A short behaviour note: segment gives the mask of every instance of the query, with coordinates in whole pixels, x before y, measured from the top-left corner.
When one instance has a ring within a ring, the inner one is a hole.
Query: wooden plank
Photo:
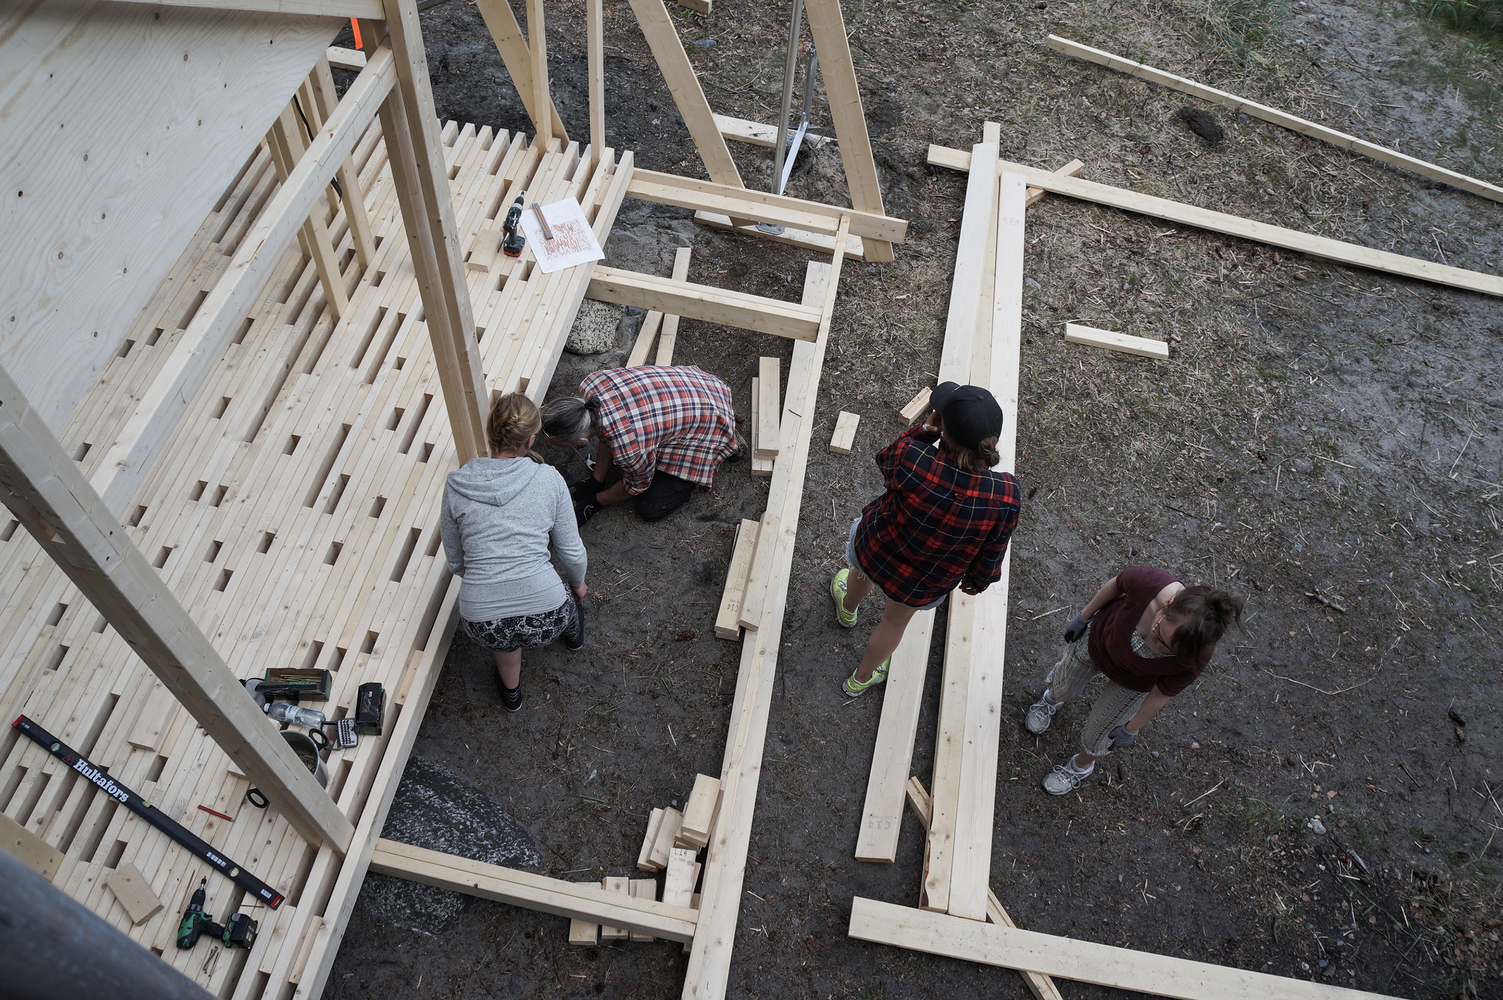
[[[665,808],[663,818],[656,835],[650,859],[657,868],[666,868],[674,842],[678,834],[682,820],[682,812],[673,808]]]
[[[980,296],[987,253],[986,242],[995,211],[998,174],[995,166],[998,146],[994,143],[981,143],[973,147],[955,266],[950,293],[948,314],[937,382],[954,381],[965,385],[969,380],[973,344],[981,302]],[[987,163],[987,169],[978,169],[979,163]]]
[[[163,909],[163,903],[152,890],[150,884],[135,866],[128,862],[121,865],[102,881],[111,891],[126,911],[133,925],[138,925]]]
[[[1164,360],[1169,356],[1168,343],[1161,341],[1119,333],[1066,322],[1065,342],[1084,345],[1125,353]]]
[[[780,232],[770,233],[759,229],[754,225],[735,226],[727,215],[700,210],[695,212],[694,221],[698,224],[724,231],[735,232],[760,239],[798,247],[824,254],[832,253],[834,236],[811,232],[785,225]],[[861,255],[864,244],[860,237],[848,236],[847,241],[851,248],[852,256]]]
[[[829,111],[835,128],[853,207],[860,211],[884,215],[883,201],[846,29],[839,0],[806,0],[806,15],[811,35],[818,52],[819,72],[827,94]],[[893,261],[893,250],[890,243],[878,240],[866,240],[864,246],[867,261]]]
[[[776,145],[777,129],[775,125],[759,123],[744,119],[718,114],[713,116],[718,130],[727,140],[743,142],[765,148],[772,148]],[[837,141],[834,137],[818,135],[807,131],[802,143],[812,146],[821,146]]]
[[[652,860],[653,849],[656,843],[658,833],[662,826],[665,810],[661,808],[653,808],[650,814],[646,831],[637,862],[637,868],[652,871],[658,870],[663,866],[655,864]]]
[[[153,684],[151,693],[139,714],[127,740],[132,746],[154,752],[160,748],[162,739],[169,723],[179,708],[177,701],[159,681]]]
[[[719,779],[708,775],[698,774],[685,806],[680,832],[680,839],[688,842],[697,849],[701,849],[707,844],[720,799],[721,791]],[[756,522],[743,521],[743,527]]]
[[[712,13],[712,0],[676,0],[678,5],[703,15],[708,16]]]
[[[348,293],[323,215],[323,208],[315,204],[312,215],[301,224],[300,241],[305,254],[311,257],[316,266],[328,309],[336,320],[349,311]],[[268,139],[279,178],[285,183],[292,172],[302,150],[300,123],[293,122],[293,111],[289,105],[273,124]]]
[[[476,234],[472,242],[469,256],[466,262],[467,269],[488,273],[496,266],[496,256],[505,232],[497,229],[482,227]]]
[[[781,409],[779,390],[781,386],[780,358],[760,357],[759,362],[758,393],[758,417],[756,456],[774,459],[778,454],[780,439],[779,433]]]
[[[50,881],[55,877],[63,861],[63,855],[41,838],[4,813],[0,813],[0,847],[31,869]]]
[[[738,188],[744,186],[727,146],[717,127],[706,98],[663,0],[630,0],[631,7],[710,178],[716,183]]]
[[[905,786],[907,801],[926,830],[930,822],[931,804],[929,795],[917,777],[910,777]],[[1020,971],[1020,975],[1037,1000],[1062,1000],[1061,995],[1049,976],[1034,972]],[[987,920],[1010,928],[1016,926],[989,887],[987,893]]]
[[[753,477],[764,477],[772,475],[775,461],[759,455],[761,412],[761,379],[755,375],[751,381],[750,397],[751,401],[751,420],[749,430],[750,470]]]
[[[542,0],[526,0],[529,59],[531,67],[532,90],[535,101],[552,106],[551,91],[549,84],[545,19]],[[541,115],[535,121],[537,138],[546,152],[552,148],[553,136],[551,115]]]
[[[352,156],[346,156],[335,176],[340,188],[340,198],[345,210],[346,221],[356,250],[357,260],[362,268],[369,267],[375,253],[375,246],[358,174]],[[321,123],[327,120],[339,103],[327,56],[315,68],[314,75],[318,85],[313,92]],[[330,51],[343,52],[353,50],[331,49]],[[366,59],[361,54],[361,69]]]
[[[856,860],[891,863],[895,860],[901,825],[904,788],[909,776],[925,677],[927,673],[935,611],[925,610],[914,615],[891,659],[855,854]]]
[[[805,306],[755,295],[604,266],[595,266],[586,295],[592,299],[648,309],[657,309],[665,313],[800,340],[812,340],[820,323],[817,312]]]
[[[657,884],[655,879],[631,879],[630,884],[630,895],[632,899],[644,901],[656,901],[657,895]],[[629,939],[634,942],[649,942],[655,939],[653,935],[646,931],[633,928],[630,932]]]
[[[331,46],[327,49],[326,57],[331,67],[358,72],[366,66],[367,56],[359,50],[335,46]]]
[[[1467,270],[1361,246],[1072,177],[1066,177],[1003,160],[1000,169],[1023,174],[1031,185],[1053,193],[1285,249],[1347,265],[1503,297],[1503,277]],[[962,162],[959,152],[930,145],[929,163],[945,166]]]
[[[602,887],[606,892],[621,895],[630,895],[629,884],[631,880],[627,877],[621,876],[608,876],[602,880]],[[605,925],[597,925],[599,929],[599,935],[601,940],[611,941],[628,939],[630,932],[628,928]]]
[[[653,889],[652,893],[621,896],[589,883],[573,883],[512,869],[480,863],[383,839],[378,841],[370,859],[369,870],[476,896],[570,918],[590,920],[628,928],[635,932],[676,941],[691,940],[698,915],[692,910],[655,901],[655,879],[640,880]]]
[[[380,0],[150,0],[145,6],[182,7],[207,7],[235,11],[248,11],[290,15],[310,15],[339,18],[377,18],[383,15]]]
[[[675,847],[671,850],[663,886],[662,901],[674,906],[690,907],[696,880],[696,849],[692,848]]]
[[[721,639],[736,640],[741,636],[739,618],[744,594],[755,548],[759,522],[742,518],[734,543],[715,626],[715,634]]]
[[[1051,34],[1045,42],[1048,46],[1065,54],[1149,81],[1230,109],[1234,113],[1243,113],[1415,174],[1432,179],[1495,201],[1503,201],[1503,188],[1439,166],[1224,91],[1088,46]]]
[[[1032,971],[1052,976],[1180,1000],[1378,1000],[1379,994],[1276,976],[968,920],[858,897],[853,900],[849,937],[994,966]]]
[[[604,45],[603,36],[603,0],[586,0],[586,11],[588,97],[591,159],[589,168],[594,169],[601,159],[601,151],[605,149]]]
[[[850,454],[854,442],[854,438],[860,419],[859,415],[845,411],[840,411],[829,446],[830,452],[837,454],[846,455]]]
[[[898,415],[903,419],[906,424],[910,424],[929,410],[932,388],[927,386],[922,389],[906,404],[898,411]]]
[[[680,318],[677,314],[664,314],[661,329],[655,361],[657,366],[671,366]],[[681,247],[675,251],[675,261],[672,271],[672,280],[676,282],[686,282],[691,254],[691,248]]]
[[[389,48],[380,48],[347,92],[345,97],[241,243],[223,279],[211,290],[146,391],[135,401],[129,417],[103,449],[104,455],[91,480],[112,510],[121,512],[161,452],[169,435],[224,349],[224,342],[243,322],[245,309],[252,303],[338,168],[375,115],[377,107],[396,82],[395,61]]]
[[[498,52],[532,122],[535,134],[541,135],[539,104],[534,86],[531,54],[508,0],[476,0],[476,5],[497,48]],[[550,96],[549,101],[550,113],[549,128],[553,136],[567,142],[568,134]]]
[[[744,628],[755,630],[761,622],[773,570],[773,562],[779,534],[779,516],[767,510],[761,521],[745,591],[739,621]]]
[[[348,850],[354,828],[266,720],[214,648],[124,531],[6,372],[0,366],[0,477],[10,494],[4,499],[24,526],[210,736],[235,760],[304,836],[316,843],[327,841],[340,851]]]
[[[634,174],[626,196],[662,204],[729,215],[733,218],[746,216],[811,232],[834,236],[843,218],[849,219],[848,232],[866,239],[901,242],[906,234],[907,221],[876,214],[839,208],[816,202],[654,171],[638,170]]]
[[[1067,176],[1077,176],[1084,166],[1083,161],[1076,159],[1072,159],[1064,166],[1054,172]],[[1044,197],[1048,193],[1041,188],[1031,187],[1027,189],[1026,206],[1030,206]]]
[[[636,367],[647,364],[647,357],[663,321],[663,314],[660,310],[652,309],[645,314],[643,323],[640,329],[625,367]]]

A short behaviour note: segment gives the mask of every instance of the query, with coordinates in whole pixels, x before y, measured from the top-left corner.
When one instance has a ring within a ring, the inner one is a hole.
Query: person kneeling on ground
[[[648,523],[663,519],[688,501],[696,485],[710,487],[720,463],[740,457],[746,447],[736,432],[731,390],[725,382],[695,366],[641,366],[627,369],[605,369],[590,374],[582,381],[579,394],[552,400],[543,409],[543,430],[550,445],[577,447],[597,443],[593,475],[570,486],[581,527],[601,508],[634,498],[637,512]],[[604,481],[613,466],[620,468],[623,478],[607,488]]]
[[[585,579],[587,559],[572,510],[567,486],[561,474],[530,451],[541,427],[540,411],[528,397],[516,392],[497,399],[486,424],[490,457],[477,457],[448,475],[442,505],[441,532],[450,570],[462,579],[458,605],[466,634],[493,653],[502,703],[509,713],[521,708],[520,677],[521,647],[541,647],[562,638],[570,650],[584,645],[583,599],[588,591]],[[570,582],[567,590],[549,561],[550,540]]]
[[[1082,751],[1044,777],[1043,789],[1057,796],[1075,789],[1093,770],[1096,758],[1131,745],[1142,728],[1170,699],[1193,685],[1211,659],[1217,642],[1229,627],[1240,624],[1244,601],[1228,592],[1201,585],[1188,587],[1165,570],[1134,565],[1107,582],[1065,628],[1065,653],[1046,677],[1046,689],[1025,715],[1025,727],[1035,735],[1045,732],[1059,706],[1078,695],[1096,672],[1107,676],[1107,688],[1097,697],[1081,733]]]
[[[855,627],[858,605],[876,584],[885,596],[882,619],[870,637],[861,662],[843,684],[845,694],[854,698],[886,680],[892,655],[915,611],[937,606],[958,583],[965,594],[977,595],[1000,578],[1002,561],[1020,510],[1015,480],[1010,473],[989,471],[1001,460],[995,446],[1003,424],[1003,412],[991,393],[983,388],[946,381],[931,394],[932,410],[921,425],[906,431],[876,456],[887,491],[867,505],[852,525],[845,555],[850,568],[837,571],[829,586],[841,626]]]

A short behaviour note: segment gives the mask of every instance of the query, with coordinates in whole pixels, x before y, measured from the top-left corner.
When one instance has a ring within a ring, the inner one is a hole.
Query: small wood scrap
[[[27,866],[50,881],[56,875],[63,860],[63,855],[54,849],[42,839],[4,813],[0,813],[0,847]]]
[[[697,860],[695,848],[672,848],[665,876],[661,902],[688,907],[691,901],[696,881]]]
[[[635,898],[650,900],[657,900],[657,883],[655,879],[632,879],[630,883],[630,895]],[[634,942],[650,942],[655,940],[653,936],[643,932],[629,931],[629,939]]]
[[[1108,350],[1165,360],[1169,357],[1168,343],[1161,341],[1103,330],[1067,322],[1064,340],[1068,343],[1090,346]]]
[[[906,424],[910,424],[929,409],[929,402],[932,391],[931,387],[925,387],[897,412]]]
[[[636,895],[630,892],[630,886],[634,884],[633,880],[623,876],[617,877],[607,877],[602,880],[602,886],[607,892]],[[600,926],[600,937],[601,941],[622,940],[627,939],[630,932],[624,928],[609,926]]]
[[[1310,592],[1306,592],[1305,596],[1318,601],[1322,604],[1340,613],[1346,613],[1348,608],[1332,600],[1320,592],[1320,588],[1316,587]]]
[[[665,810],[660,808],[654,808],[651,812],[643,843],[639,852],[637,867],[643,870],[652,871],[659,870],[662,866],[653,862],[652,853],[655,846],[658,834],[663,822]]]
[[[707,845],[719,806],[721,795],[721,784],[718,778],[699,773],[685,807],[678,841],[699,851]],[[743,525],[756,523],[743,521]]]
[[[859,415],[844,411],[840,411],[828,450],[834,454],[849,455],[853,445],[854,438],[860,419]]]
[[[164,905],[153,891],[148,881],[132,863],[126,862],[105,878],[104,882],[124,908],[133,925],[138,925],[162,910]]]
[[[569,928],[569,944],[576,946],[595,946],[598,942],[601,929],[600,925],[575,918],[571,918]]]
[[[761,379],[754,376],[752,380],[751,394],[752,416],[750,429],[751,435],[750,443],[751,453],[751,472],[753,476],[760,477],[771,476],[775,459],[763,457],[759,454],[760,436],[759,430],[761,413],[760,395]]]
[[[780,400],[781,368],[780,358],[761,357],[759,361],[759,371],[757,412],[757,442],[754,450],[757,457],[777,458],[780,444],[779,430],[781,410]]]
[[[739,616],[754,552],[759,523],[749,519],[743,519],[738,529],[715,626],[715,635],[723,639],[736,640],[740,638]]]
[[[779,517],[771,512],[766,512],[762,520],[743,598],[739,622],[741,626],[750,629],[759,628],[773,567],[774,552],[779,530]]]
[[[682,814],[678,809],[666,808],[662,818],[650,857],[654,869],[661,869],[666,867],[682,822]]]
[[[495,265],[496,252],[504,235],[501,231],[489,228],[481,228],[474,238],[466,265],[468,269],[484,273],[490,271]]]
[[[1174,115],[1209,146],[1215,146],[1224,139],[1224,132],[1211,114],[1201,109],[1190,107],[1185,107],[1178,110]]]

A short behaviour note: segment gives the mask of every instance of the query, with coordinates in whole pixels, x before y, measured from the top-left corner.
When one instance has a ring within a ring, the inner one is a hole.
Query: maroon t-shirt
[[[1123,593],[1097,612],[1091,621],[1088,650],[1093,661],[1109,679],[1130,690],[1147,692],[1157,685],[1166,695],[1175,696],[1193,684],[1213,656],[1214,645],[1207,645],[1195,660],[1175,655],[1150,658],[1141,657],[1132,651],[1131,637],[1146,608],[1164,587],[1179,581],[1170,573],[1154,567],[1134,566],[1123,570],[1115,580]]]

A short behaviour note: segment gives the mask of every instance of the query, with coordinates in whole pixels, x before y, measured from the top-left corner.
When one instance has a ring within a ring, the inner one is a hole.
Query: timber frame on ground
[[[536,130],[535,138],[437,121],[414,0],[166,0],[153,4],[50,1],[0,16],[10,202],[7,231],[28,235],[0,249],[0,485],[12,517],[0,529],[0,710],[28,716],[287,897],[272,911],[222,879],[208,888],[214,914],[236,907],[261,922],[256,944],[208,964],[172,946],[183,905],[202,873],[189,852],[8,727],[0,735],[0,803],[8,840],[38,858],[55,885],[220,997],[318,997],[368,868],[691,943],[685,997],[725,993],[816,398],[842,262],[848,252],[888,261],[907,224],[884,214],[838,0],[807,0],[854,207],[836,207],[744,189],[724,141],[768,130],[712,114],[662,0],[630,1],[705,164],[709,182],[633,169],[631,153],[604,148],[602,0],[588,2],[590,143],[570,142],[551,102],[542,32],[530,48],[506,0],[477,0]],[[752,581],[761,611],[747,629],[698,910],[501,870],[377,841],[452,636],[458,587],[439,552],[438,505],[446,472],[485,451],[484,413],[495,393],[543,394],[584,296],[796,339],[772,459],[765,538]],[[496,255],[499,219],[520,189],[540,203],[576,198],[602,245],[626,196],[695,209],[701,222],[754,233],[757,221],[786,226],[780,238],[831,257],[811,264],[797,304],[588,264],[545,275],[532,258]],[[388,695],[384,732],[333,758],[322,788],[236,680],[273,664],[331,671],[330,717],[352,715],[359,684],[379,681]],[[109,887],[111,874],[131,867],[162,907],[148,914]],[[356,21],[363,51],[327,48],[348,18]],[[341,101],[330,64],[359,71]],[[250,785],[271,800],[264,811],[245,802]],[[529,25],[542,25],[542,0],[528,0]],[[116,112],[90,130],[102,99]]]

